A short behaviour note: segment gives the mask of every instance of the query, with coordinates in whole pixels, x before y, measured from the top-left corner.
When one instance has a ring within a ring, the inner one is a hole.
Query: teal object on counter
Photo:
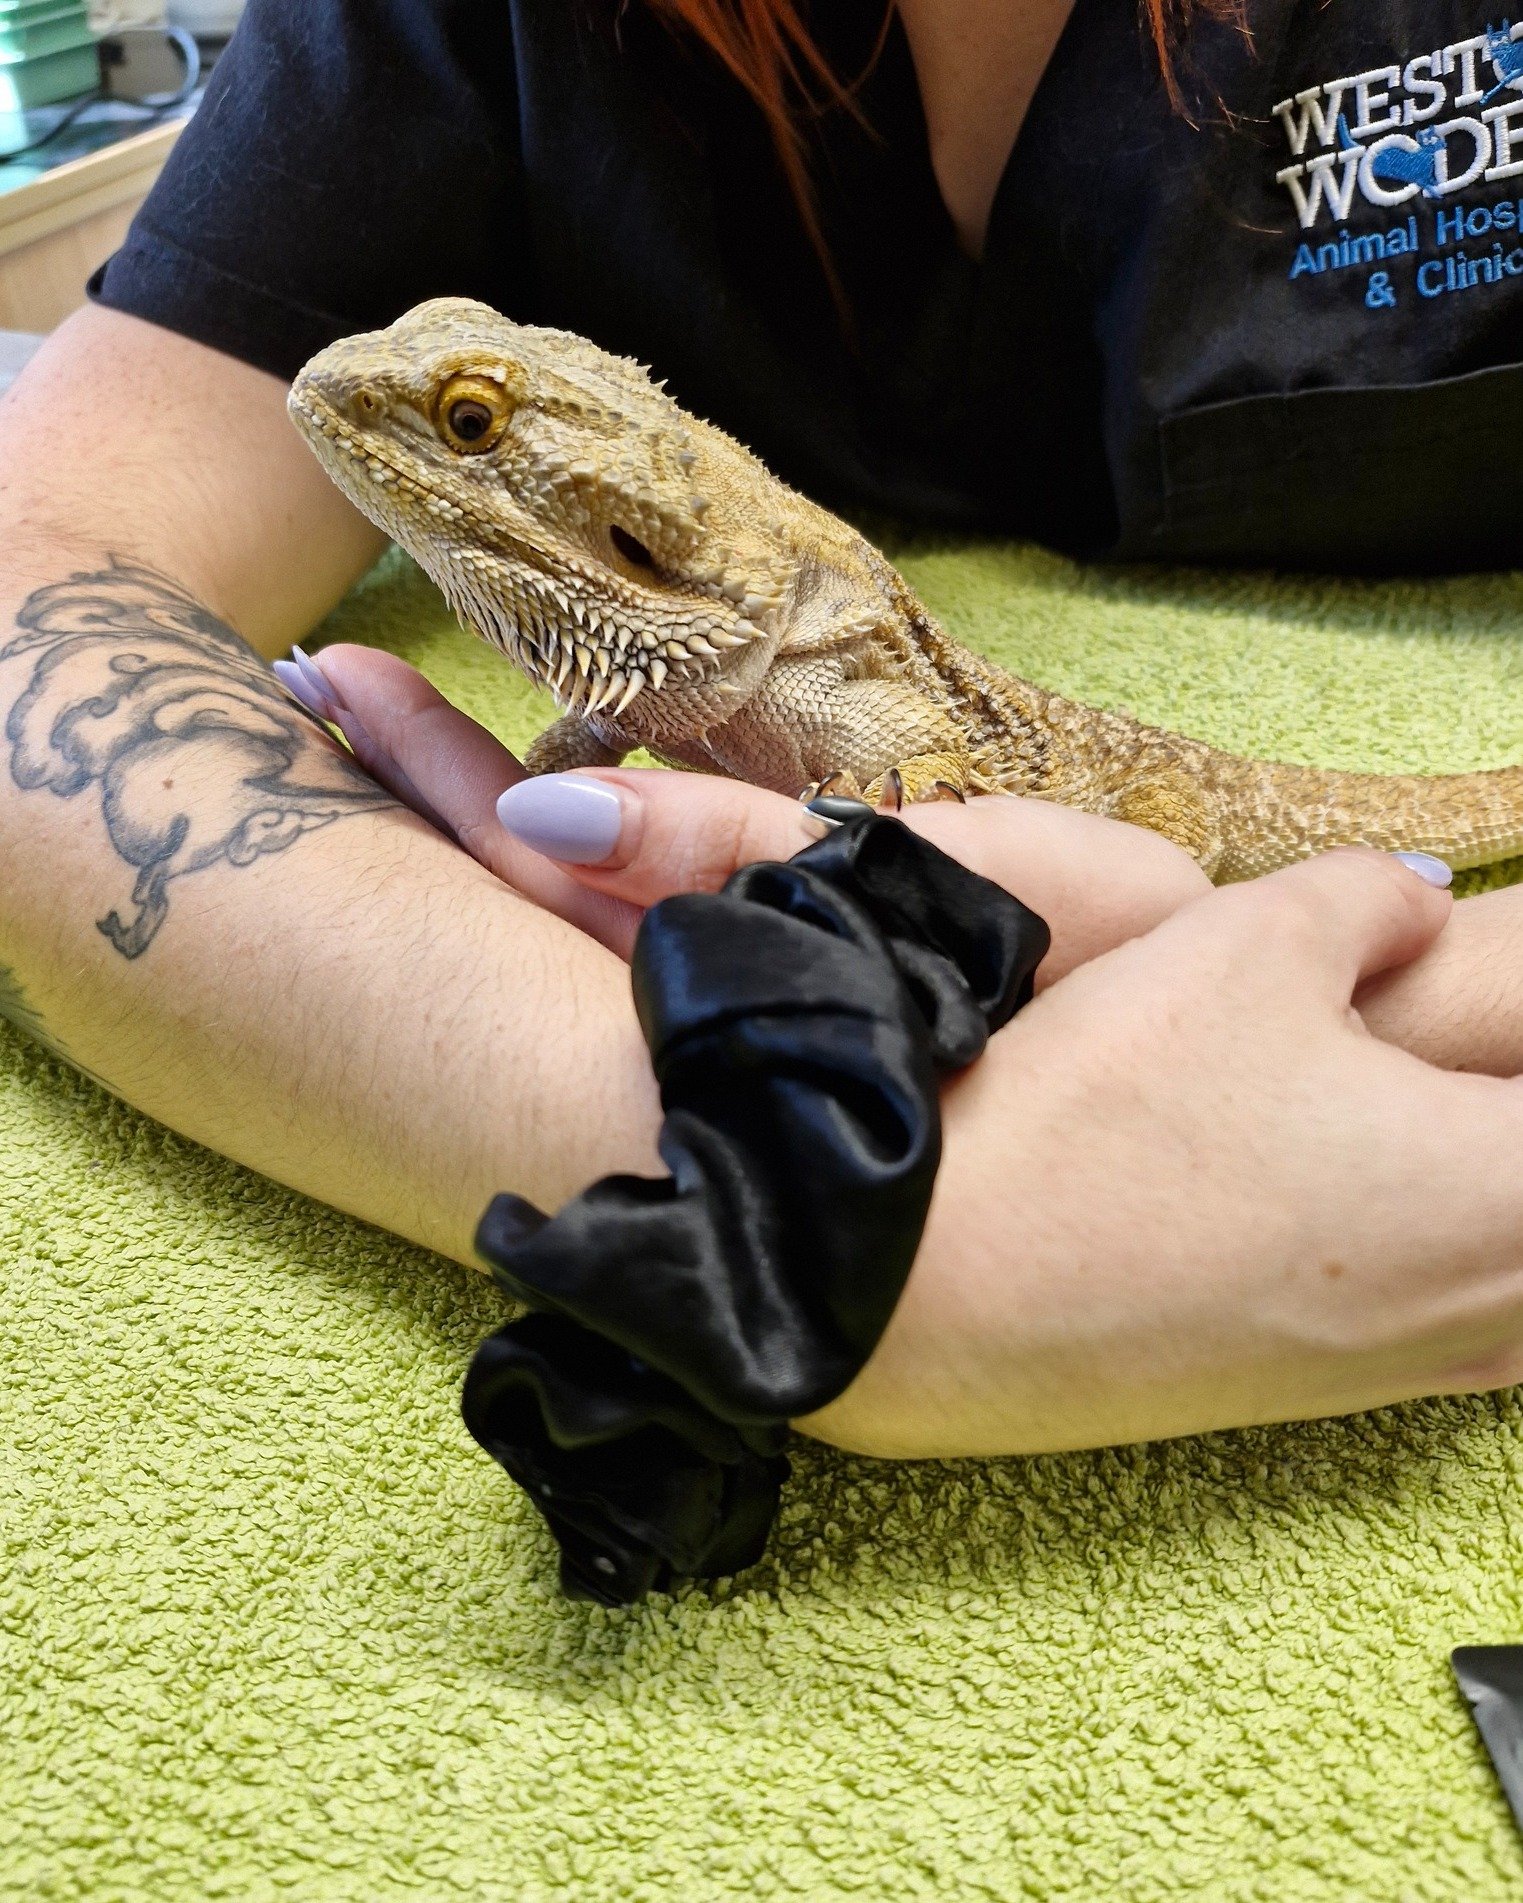
[[[0,0],[0,112],[14,113],[61,102],[97,91],[101,82],[99,57],[84,5],[77,0],[22,0],[9,5]]]
[[[85,48],[93,52],[95,42],[83,13],[78,8],[54,6],[30,19],[20,21],[0,14],[0,62],[14,69],[20,64],[37,62],[48,55]]]
[[[613,1613],[560,1598],[550,1537],[461,1425],[457,1394],[469,1354],[506,1313],[489,1281],[225,1162],[128,1109],[0,1024],[0,1896],[26,1903],[265,1903],[1186,1903],[1518,1903],[1523,1847],[1447,1663],[1450,1648],[1523,1636],[1523,1390],[1431,1401],[1353,1417],[1039,1459],[901,1464],[845,1457],[803,1440],[768,1557],[745,1578]],[[897,550],[906,577],[957,637],[1045,684],[1235,748],[1331,765],[1417,771],[1495,766],[1518,759],[1523,690],[1523,576],[1381,585],[1084,569],[1023,547],[945,544]],[[411,566],[392,559],[317,636],[381,644],[423,668],[450,697],[521,749],[553,712],[500,655],[467,634]],[[113,898],[105,855],[76,895],[82,932]]]

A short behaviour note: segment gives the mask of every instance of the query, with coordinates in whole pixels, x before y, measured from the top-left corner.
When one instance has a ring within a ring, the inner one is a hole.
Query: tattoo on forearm
[[[95,790],[112,848],[136,876],[127,900],[96,923],[124,958],[140,957],[165,921],[172,882],[217,865],[241,867],[286,848],[307,831],[397,803],[332,744],[314,744],[320,725],[288,698],[257,655],[229,628],[167,577],[113,557],[109,566],[34,591],[17,614],[18,634],[0,650],[0,663],[33,656],[29,679],[5,718],[10,777],[17,788],[71,798]]]

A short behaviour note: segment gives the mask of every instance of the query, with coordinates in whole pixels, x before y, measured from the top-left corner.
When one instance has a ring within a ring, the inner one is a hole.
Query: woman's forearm
[[[509,1188],[553,1207],[592,1177],[617,1167],[653,1168],[657,1105],[622,963],[580,932],[524,902],[381,791],[278,688],[261,662],[187,590],[122,558],[78,546],[33,553],[0,598],[0,1011],[144,1110],[197,1140],[334,1205],[465,1260],[475,1220],[493,1191]]]

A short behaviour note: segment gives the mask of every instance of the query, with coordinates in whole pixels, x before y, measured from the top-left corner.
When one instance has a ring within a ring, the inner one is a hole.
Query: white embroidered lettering
[[[1407,63],[1402,76],[1404,86],[1408,96],[1402,110],[1402,123],[1409,127],[1435,117],[1443,110],[1447,100],[1447,85],[1431,76],[1442,69],[1442,49],[1430,54],[1416,56]],[[1426,103],[1419,105],[1417,95],[1426,95]]]
[[[1318,154],[1304,165],[1291,167],[1276,173],[1276,182],[1285,185],[1290,192],[1303,228],[1310,228],[1316,221],[1321,204],[1325,201],[1334,217],[1340,219],[1348,217],[1358,180],[1363,148],[1355,146],[1343,152]],[[1341,164],[1341,177],[1334,176]]]
[[[1401,71],[1395,67],[1382,67],[1354,76],[1350,82],[1354,88],[1357,120],[1352,129],[1352,137],[1361,139],[1389,131],[1401,125],[1400,109],[1390,109],[1391,90],[1401,85]],[[1383,86],[1385,90],[1375,91],[1377,85]]]
[[[1438,130],[1444,135],[1442,150],[1438,155],[1437,170],[1437,190],[1445,196],[1462,190],[1476,180],[1485,170],[1491,159],[1492,143],[1490,129],[1481,121],[1465,115],[1447,122]],[[1470,164],[1457,177],[1450,172],[1451,138],[1456,132],[1474,141],[1474,152]]]
[[[1272,110],[1282,121],[1292,154],[1299,157],[1306,149],[1309,132],[1315,127],[1318,143],[1324,146],[1332,144],[1348,81],[1342,80],[1323,87],[1313,87],[1277,104]]]
[[[1515,138],[1523,138],[1523,100],[1514,100],[1506,105],[1491,108],[1481,115],[1490,128],[1494,144],[1494,162],[1485,173],[1487,182],[1523,173],[1523,159],[1513,159],[1513,142]]]
[[[1458,63],[1461,75],[1461,91],[1454,96],[1454,105],[1461,106],[1477,103],[1483,96],[1484,88],[1477,82],[1476,55],[1487,48],[1488,42],[1485,33],[1444,48],[1444,68],[1445,73],[1453,73]]]

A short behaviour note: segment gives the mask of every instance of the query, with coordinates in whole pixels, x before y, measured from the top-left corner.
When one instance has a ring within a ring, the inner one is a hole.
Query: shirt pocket
[[[1153,558],[1333,572],[1439,573],[1523,565],[1523,363],[1413,384],[1323,387],[1286,394],[1256,395],[1185,409],[1159,423],[1162,487],[1161,519],[1153,537]]]

